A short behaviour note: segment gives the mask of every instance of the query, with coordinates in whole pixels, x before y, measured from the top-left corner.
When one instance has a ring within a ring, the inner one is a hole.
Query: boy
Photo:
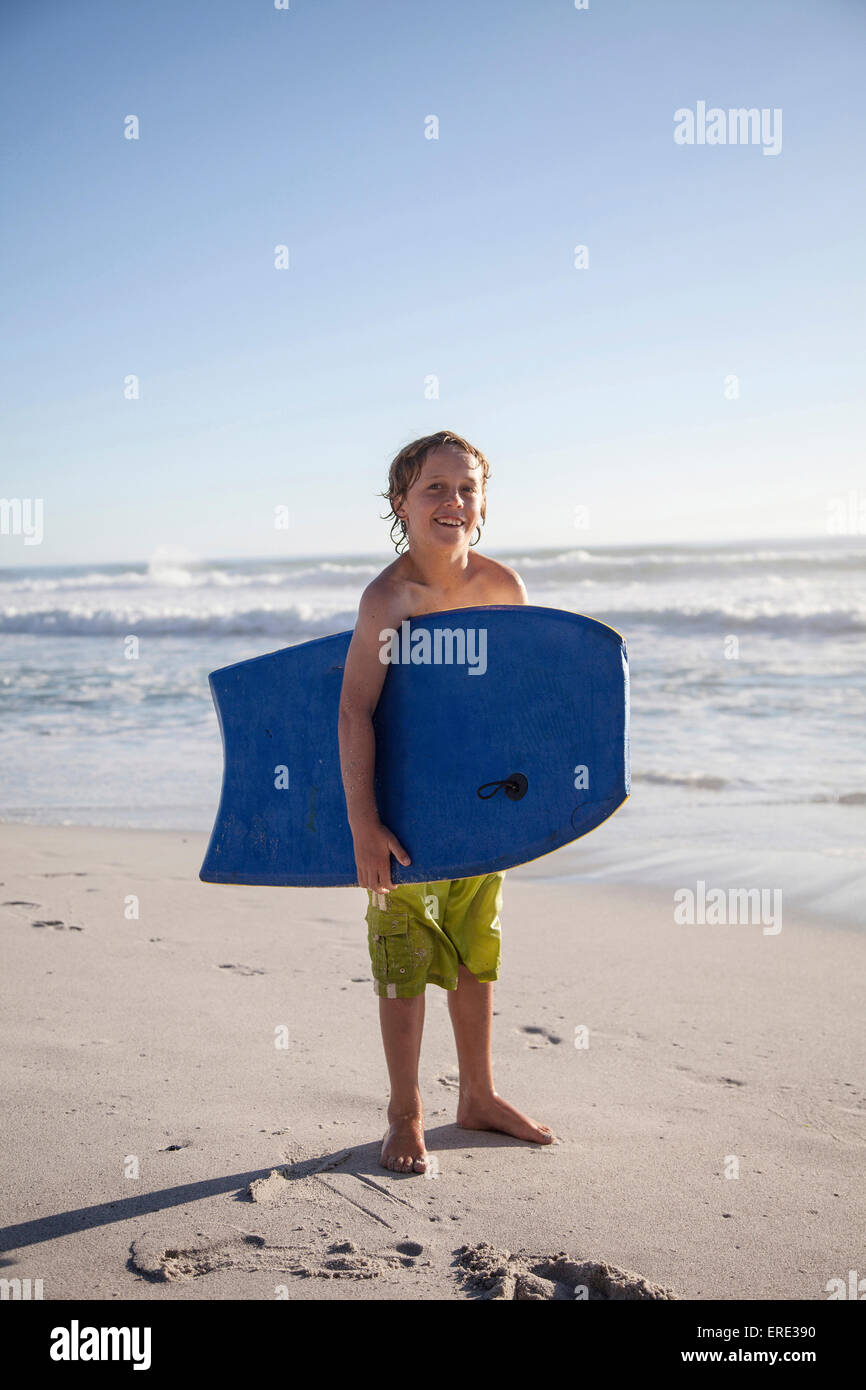
[[[368,937],[391,1091],[380,1163],[393,1171],[424,1172],[430,1163],[425,1147],[418,1070],[427,980],[446,988],[461,1075],[456,1124],[464,1128],[502,1131],[535,1143],[553,1143],[553,1133],[500,1098],[493,1088],[491,1050],[493,980],[499,976],[499,920],[504,872],[443,882],[392,885],[389,854],[407,866],[411,861],[404,847],[380,820],[374,794],[375,738],[372,720],[388,667],[379,658],[383,628],[399,630],[402,619],[455,608],[528,602],[524,585],[514,569],[469,550],[486,517],[487,459],[465,439],[444,430],[408,444],[391,463],[387,494],[395,518],[390,532],[399,527],[409,546],[364,590],[344,669],[339,716],[341,768],[360,887],[368,888]],[[443,757],[460,757],[460,729],[454,729],[454,742],[442,751]],[[395,938],[402,928],[403,947]]]

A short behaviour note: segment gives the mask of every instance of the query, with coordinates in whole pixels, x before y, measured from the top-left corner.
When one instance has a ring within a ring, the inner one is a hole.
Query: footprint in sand
[[[181,1282],[231,1267],[251,1274],[268,1273],[275,1277],[374,1279],[382,1275],[416,1268],[418,1259],[425,1251],[419,1242],[403,1241],[379,1251],[364,1251],[352,1240],[333,1241],[322,1250],[294,1243],[290,1246],[273,1245],[258,1233],[239,1231],[239,1235],[222,1239],[181,1241],[167,1246],[164,1239],[144,1235],[132,1242],[130,1267],[151,1282]]]
[[[572,1260],[565,1252],[549,1255],[513,1254],[483,1242],[477,1245],[460,1247],[453,1263],[466,1296],[479,1300],[546,1301],[575,1301],[665,1300],[678,1299],[678,1295],[669,1288],[652,1283],[639,1274],[600,1262]]]
[[[689,1066],[682,1064],[677,1064],[671,1069],[688,1075],[686,1079],[700,1085],[722,1085],[730,1087],[742,1087],[747,1085],[746,1081],[726,1076],[699,1073]]]
[[[515,1029],[519,1033],[528,1035],[526,1045],[530,1048],[537,1048],[560,1044],[562,1040],[560,1036],[553,1033],[544,1027],[532,1025],[526,1025]]]

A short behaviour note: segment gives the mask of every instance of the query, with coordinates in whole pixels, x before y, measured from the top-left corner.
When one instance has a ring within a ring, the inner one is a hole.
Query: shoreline
[[[615,815],[581,839],[506,870],[509,879],[539,883],[667,893],[672,912],[676,894],[690,889],[697,898],[719,888],[726,894],[748,891],[772,895],[797,922],[823,930],[836,929],[863,934],[866,930],[866,849],[780,849],[777,844],[757,848],[709,848],[696,841],[670,851],[655,842],[639,853],[635,844],[644,819],[652,818],[654,811],[636,811],[628,797]],[[0,831],[22,828],[103,834],[163,835],[202,840],[202,861],[216,811],[216,802],[208,828],[181,826],[135,826],[29,821],[0,818]],[[791,817],[778,816],[777,827],[784,823],[792,841],[797,837]],[[628,839],[615,839],[631,809]],[[819,856],[832,856],[839,873],[834,877]],[[655,872],[645,871],[651,855],[656,866]],[[553,860],[561,866],[558,872],[549,871]],[[353,885],[345,885],[332,891],[350,891]],[[813,856],[808,868],[804,867],[807,852]],[[822,878],[816,871],[816,862],[825,870]],[[843,856],[857,855],[853,864]],[[313,888],[296,891],[326,891]],[[585,868],[576,867],[583,859]]]

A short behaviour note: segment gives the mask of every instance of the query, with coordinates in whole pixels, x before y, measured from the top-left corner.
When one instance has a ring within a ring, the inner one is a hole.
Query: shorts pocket
[[[400,912],[381,909],[371,904],[367,910],[368,936],[374,979],[390,983],[406,982],[414,972],[409,936],[410,921],[408,912]]]

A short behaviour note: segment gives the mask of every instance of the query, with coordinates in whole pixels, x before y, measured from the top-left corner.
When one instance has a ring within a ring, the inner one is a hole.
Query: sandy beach
[[[676,925],[670,891],[653,887],[547,882],[515,868],[505,878],[502,974],[495,987],[494,1075],[498,1093],[556,1132],[557,1142],[547,1148],[456,1127],[457,1072],[445,992],[430,985],[420,1071],[433,1176],[389,1173],[378,1162],[388,1090],[366,944],[363,890],[222,887],[197,879],[207,837],[201,833],[4,824],[0,900],[4,952],[2,1081],[7,1117],[2,1144],[3,1275],[42,1281],[44,1299],[565,1299],[586,1286],[590,1298],[827,1299],[826,1283],[862,1266],[862,1168],[866,1115],[860,997],[866,954],[862,933],[789,915],[774,936],[755,925]]]

